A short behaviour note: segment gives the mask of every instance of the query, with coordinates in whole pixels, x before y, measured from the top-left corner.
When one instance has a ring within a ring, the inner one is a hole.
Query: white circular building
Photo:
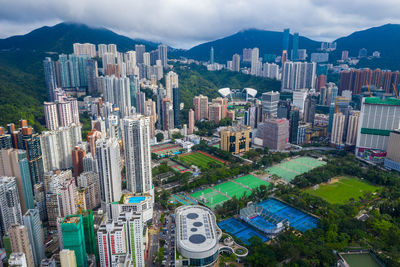
[[[175,213],[177,234],[176,237],[177,242],[176,243],[177,249],[180,254],[188,260],[187,264],[190,266],[210,266],[214,264],[218,258],[219,248],[219,237],[217,231],[218,228],[214,214],[207,208],[197,205],[193,206],[182,206],[176,209]]]

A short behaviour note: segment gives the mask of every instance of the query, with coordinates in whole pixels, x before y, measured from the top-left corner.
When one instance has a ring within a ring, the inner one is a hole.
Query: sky
[[[244,29],[255,28],[269,30],[280,31],[285,28],[290,28],[292,32],[298,32],[302,35],[318,41],[331,41],[339,37],[348,35],[355,31],[390,23],[400,23],[400,7],[399,0],[252,0],[34,0],[0,0],[0,38],[26,33],[36,28],[46,25],[50,26],[64,21],[84,23],[90,26],[108,28],[116,32],[130,37],[165,43],[176,48],[189,48],[197,44],[230,35]]]

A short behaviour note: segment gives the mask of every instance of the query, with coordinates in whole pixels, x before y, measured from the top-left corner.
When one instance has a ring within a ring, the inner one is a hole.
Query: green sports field
[[[289,160],[277,165],[271,167],[266,169],[269,174],[276,175],[281,178],[285,180],[290,182],[292,180],[297,176],[307,172],[317,167],[323,166],[327,163],[310,157],[300,157],[298,158]]]
[[[258,178],[251,175],[246,175],[244,176],[243,176],[234,180],[236,182],[243,185],[248,187],[252,189],[254,189],[260,186],[261,185],[265,185],[267,188],[270,184],[269,183],[263,180]]]
[[[197,200],[201,201],[202,196],[203,197],[208,200],[206,201],[208,202],[204,203],[207,206],[211,208],[215,207],[217,205],[221,204],[227,200],[229,199],[225,196],[210,188],[208,188],[191,194],[189,195]]]
[[[230,197],[232,197],[236,196],[236,198],[239,198],[243,196],[244,194],[249,195],[251,194],[251,191],[231,181],[230,181],[214,186],[214,188]]]
[[[318,189],[315,190],[312,188],[307,189],[306,192],[310,194],[321,198],[332,204],[344,204],[348,202],[352,198],[356,200],[366,192],[376,192],[380,188],[365,181],[361,180],[357,178],[347,177],[342,177],[344,178],[339,178],[339,180],[330,184],[326,184],[320,185]]]
[[[178,156],[178,160],[190,166],[193,165],[197,166],[203,169],[207,169],[208,168],[208,164],[209,162],[213,162],[219,165],[223,165],[224,164],[214,159],[205,155],[197,152],[189,154],[180,156],[179,158]]]

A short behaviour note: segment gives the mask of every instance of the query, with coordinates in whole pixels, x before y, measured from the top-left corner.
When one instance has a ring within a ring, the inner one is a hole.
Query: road
[[[152,226],[149,230],[149,240],[150,240],[148,257],[147,258],[147,262],[146,266],[155,266],[155,264],[153,264],[153,260],[157,253],[158,253],[159,247],[159,242],[160,222],[161,212],[158,204],[156,203],[155,203],[153,211],[153,217]]]

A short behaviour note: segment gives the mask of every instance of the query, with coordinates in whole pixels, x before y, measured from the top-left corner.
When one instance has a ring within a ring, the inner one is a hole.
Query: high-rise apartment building
[[[82,145],[78,146],[75,146],[72,151],[72,159],[73,171],[73,175],[74,177],[78,177],[83,171],[83,159],[86,155],[86,147]]]
[[[244,48],[242,54],[243,62],[251,62],[251,58],[252,50],[251,48]]]
[[[32,246],[29,239],[27,228],[26,226],[18,224],[14,224],[9,227],[8,231],[8,235],[10,239],[12,253],[24,253],[26,257],[27,265],[29,267],[34,267],[35,265],[32,250]]]
[[[188,113],[188,134],[193,134],[194,130],[195,120],[194,116],[194,112],[191,108]]]
[[[77,179],[77,183],[80,191],[84,191],[86,208],[88,210],[93,210],[101,205],[101,196],[100,185],[99,174],[92,171],[87,171],[89,172],[84,172],[79,175]]]
[[[49,101],[54,101],[55,99],[55,91],[57,87],[57,82],[55,65],[51,58],[50,57],[46,57],[43,61],[44,72],[48,98]]]
[[[16,179],[14,177],[0,176],[0,203],[3,203],[0,206],[0,236],[4,236],[8,231],[12,224],[22,224],[22,215],[21,211]]]
[[[127,118],[124,118],[123,123],[125,161],[126,169],[127,189],[133,193],[149,193],[154,196],[152,180],[151,155],[150,144],[150,118],[140,115],[133,115]]]
[[[292,91],[297,89],[301,89],[305,88],[310,89],[315,89],[316,71],[316,62],[292,62],[288,61],[284,63],[282,70],[282,81],[281,90],[286,91]]]
[[[165,82],[166,98],[170,99],[172,102],[173,98],[173,88],[179,88],[179,80],[178,76],[175,72],[171,71],[165,75]]]
[[[272,150],[282,150],[286,148],[289,140],[289,121],[286,119],[269,119],[265,121],[263,130],[264,132],[263,145],[267,147]]]
[[[105,204],[109,204],[116,201],[119,201],[121,197],[121,169],[120,148],[118,140],[114,138],[108,139],[101,139],[96,142],[96,153],[99,178],[101,201]]]
[[[253,48],[251,54],[251,75],[255,75],[259,76],[260,71],[259,56],[259,48],[255,47],[257,48]]]
[[[234,54],[232,58],[232,71],[239,72],[240,70],[240,55],[238,54]]]
[[[173,101],[174,124],[174,128],[181,128],[180,117],[180,103],[181,105],[180,98],[180,90],[178,87],[174,87],[173,90]]]
[[[358,126],[359,122],[360,112],[355,112],[349,116],[348,120],[348,124],[346,138],[346,146],[353,146],[356,144],[358,131]]]
[[[22,150],[12,149],[4,149],[0,151],[0,176],[6,176],[15,177],[17,184],[22,213],[24,213],[29,209],[35,208],[34,200],[33,195],[33,188],[31,179],[29,171],[29,166],[26,154],[26,151]]]
[[[305,102],[308,94],[308,90],[306,89],[301,89],[293,91],[293,105],[299,108],[301,114],[303,114],[305,105]]]
[[[222,107],[220,104],[216,103],[213,103],[208,107],[209,111],[209,121],[214,121],[217,125],[219,122],[222,118]]]
[[[97,232],[97,238],[99,251],[100,263],[101,266],[116,266],[116,265],[122,257],[126,260],[130,260],[133,266],[144,267],[145,265],[143,237],[143,223],[141,215],[129,212],[122,212],[116,220],[109,220],[103,222]]]
[[[162,60],[161,61],[161,64],[163,68],[167,68],[168,66],[167,59],[168,61],[167,51],[168,53],[168,46],[163,44],[160,44],[158,47],[158,59]]]
[[[263,66],[263,76],[271,79],[275,79],[278,80],[279,78],[279,67],[277,64],[273,63],[264,63]]]
[[[199,96],[195,96],[194,99],[194,105],[195,111],[194,109],[195,115],[194,113],[195,121],[196,121],[204,119],[208,119],[208,97],[206,96],[201,95]]]
[[[74,43],[73,46],[73,53],[76,55],[87,55],[91,57],[91,58],[96,57],[96,47],[94,44],[88,43],[81,44],[79,43]]]
[[[298,136],[298,130],[300,118],[300,112],[299,108],[294,106],[289,112],[289,122],[290,126],[289,131],[289,142],[293,144],[297,144],[298,142],[297,138]]]
[[[339,112],[340,113],[335,113],[333,117],[333,122],[332,127],[331,138],[330,143],[336,146],[343,146],[343,137],[345,124],[346,116],[343,114]]]
[[[32,247],[33,258],[35,266],[39,266],[41,262],[45,257],[44,236],[42,227],[42,223],[40,219],[39,209],[30,209],[23,215],[23,222],[24,226],[26,226],[30,243]]]
[[[83,126],[79,125],[72,124],[66,127],[62,127],[57,130],[53,131],[47,131],[42,133],[40,137],[40,142],[43,159],[43,166],[45,172],[61,169],[67,169],[73,167],[72,160],[72,151],[78,144],[82,142],[81,127]]]

